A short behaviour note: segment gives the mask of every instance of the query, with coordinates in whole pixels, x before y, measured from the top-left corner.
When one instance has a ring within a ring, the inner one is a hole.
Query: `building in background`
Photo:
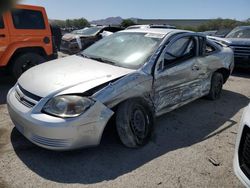
[[[135,20],[136,24],[144,25],[151,24],[163,25],[161,24],[163,24],[176,26],[177,28],[180,27],[197,27],[207,23],[210,21],[214,20],[212,19],[137,19]]]

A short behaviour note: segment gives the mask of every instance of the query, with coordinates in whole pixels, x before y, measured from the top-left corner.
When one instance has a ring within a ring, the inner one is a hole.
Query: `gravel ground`
[[[55,152],[42,149],[29,142],[14,128],[7,111],[5,97],[9,88],[15,83],[7,77],[1,78],[0,87],[0,187],[95,187],[176,187],[180,188],[187,187],[243,187],[234,174],[232,165],[236,135],[243,109],[249,103],[250,93],[250,74],[242,73],[237,73],[231,77],[224,87],[221,100],[215,101],[209,101],[204,99],[200,99],[179,109],[160,117],[156,121],[156,128],[152,141],[146,146],[140,149],[127,149],[121,145],[115,133],[111,128],[107,130],[100,146],[92,148],[68,152]]]

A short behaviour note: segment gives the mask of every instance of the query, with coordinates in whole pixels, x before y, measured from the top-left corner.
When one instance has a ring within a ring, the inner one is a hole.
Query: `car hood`
[[[225,38],[225,41],[227,41],[229,45],[249,45],[250,47],[250,39],[244,38],[246,39],[242,38]]]
[[[69,34],[65,34],[62,38],[62,40],[68,41],[72,41],[71,40],[76,38],[76,35],[71,33],[67,33]]]
[[[29,92],[33,94],[41,97],[45,97],[49,95],[59,93],[70,88],[74,88],[77,86],[81,86],[76,90],[71,92],[84,92],[95,87],[126,75],[130,73],[136,71],[103,63],[93,60],[84,58],[80,56],[75,55],[60,59],[59,59],[42,64],[34,67],[25,72],[19,79],[18,82],[19,85]]]

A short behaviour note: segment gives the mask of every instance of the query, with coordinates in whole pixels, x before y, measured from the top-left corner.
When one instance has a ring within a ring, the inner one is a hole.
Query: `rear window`
[[[45,29],[45,25],[42,12],[38,11],[23,9],[14,9],[12,12],[12,16],[14,25],[16,29]]]
[[[0,27],[1,29],[5,27],[4,26],[3,18],[4,17],[0,16]]]

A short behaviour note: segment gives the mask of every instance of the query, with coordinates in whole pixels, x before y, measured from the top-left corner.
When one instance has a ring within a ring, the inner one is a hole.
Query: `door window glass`
[[[164,58],[166,62],[174,62],[184,60],[186,60],[195,56],[196,52],[196,46],[195,39],[192,37],[186,37],[179,39],[170,46],[165,53]]]
[[[192,58],[196,56],[196,52],[197,46],[196,39],[193,37],[184,37],[177,40],[170,46],[168,48],[165,52],[164,57],[164,62],[163,66],[165,67],[172,66],[177,63],[185,61]]]
[[[14,25],[16,29],[45,29],[45,25],[42,12],[33,10],[21,9],[14,9],[12,12],[12,16]]]

